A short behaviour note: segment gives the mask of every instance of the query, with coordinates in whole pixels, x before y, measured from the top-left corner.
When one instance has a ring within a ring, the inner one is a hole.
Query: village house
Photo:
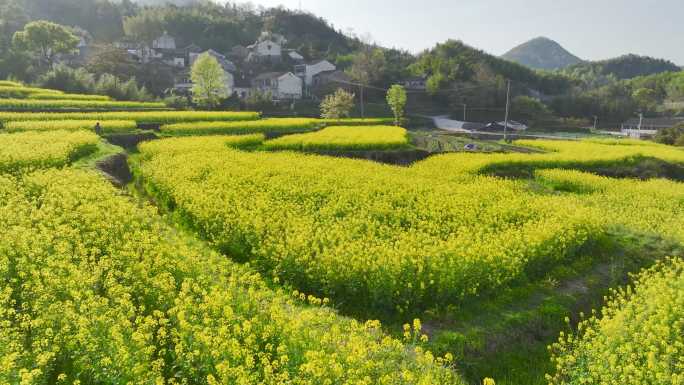
[[[297,64],[302,64],[304,61],[304,57],[299,53],[295,50],[289,49],[287,49],[283,51],[287,59],[291,62]]]
[[[427,79],[424,75],[419,77],[414,77],[408,78],[403,80],[402,84],[406,90],[424,91],[427,89]]]
[[[326,60],[322,60],[307,64],[302,64],[294,66],[294,74],[299,77],[303,79],[304,83],[307,88],[313,86],[313,77],[318,74],[322,72],[330,71],[334,71],[337,69],[335,65]]]
[[[283,72],[271,72],[258,75],[252,81],[252,91],[266,94],[270,93],[274,100],[300,100],[303,96],[303,80],[291,72],[281,73]]]
[[[263,41],[259,41],[254,44],[247,47],[249,53],[246,60],[250,62],[256,62],[261,63],[268,62],[273,63],[282,61],[282,46],[279,44],[271,40],[265,40]]]

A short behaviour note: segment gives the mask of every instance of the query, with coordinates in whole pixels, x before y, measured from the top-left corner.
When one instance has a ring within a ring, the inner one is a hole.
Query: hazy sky
[[[325,18],[339,29],[346,30],[351,28],[358,34],[370,33],[374,40],[386,46],[395,46],[417,52],[449,38],[460,39],[473,46],[498,55],[523,42],[537,36],[545,36],[555,40],[579,57],[592,60],[609,58],[627,53],[634,53],[670,59],[680,65],[684,65],[684,0],[452,0],[301,0],[302,8]],[[282,5],[295,9],[299,8],[300,0],[251,0],[254,4],[268,6]]]

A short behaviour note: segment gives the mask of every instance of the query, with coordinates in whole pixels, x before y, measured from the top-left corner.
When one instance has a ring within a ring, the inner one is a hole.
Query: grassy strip
[[[21,99],[0,99],[0,110],[13,111],[21,111],[70,110],[80,110],[84,111],[91,110],[133,110],[156,109],[166,109],[165,103],[142,102],[124,101],[102,101],[80,100],[43,100]]]
[[[115,120],[100,121],[90,120],[66,120],[64,121],[15,121],[7,123],[3,128],[8,132],[41,131],[52,131],[56,130],[75,131],[81,130],[94,131],[95,126],[99,123],[104,133],[116,133],[131,132],[137,129],[136,121],[128,120],[119,121]]]
[[[299,150],[303,151],[314,150],[392,150],[410,148],[407,132],[404,128],[392,126],[332,126],[317,132],[286,136],[265,142],[264,147],[268,150]]]
[[[280,134],[307,131],[313,130],[321,126],[321,122],[317,119],[301,118],[273,118],[261,120],[238,122],[229,122],[213,121],[184,123],[165,125],[161,127],[162,134],[170,136],[216,135],[233,135],[257,133],[276,133]]]
[[[0,122],[6,123],[13,121],[30,121],[69,120],[89,120],[96,121],[119,120],[133,120],[140,124],[168,124],[186,122],[219,121],[249,121],[259,119],[260,114],[255,112],[213,111],[128,111],[126,112],[94,112],[84,113],[70,112],[56,113],[46,112],[42,113],[22,112],[0,112]]]
[[[80,131],[76,132],[58,131],[50,132],[28,132],[12,134],[0,134],[0,173],[7,173],[16,175],[29,172],[34,170],[52,167],[61,167],[70,164],[76,160],[97,150],[97,145],[99,141],[99,137],[92,133]]]

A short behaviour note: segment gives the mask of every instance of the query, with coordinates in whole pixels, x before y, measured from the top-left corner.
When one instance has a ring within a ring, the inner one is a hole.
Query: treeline
[[[594,88],[578,88],[565,95],[554,98],[550,101],[550,105],[560,116],[582,116],[586,117],[597,116],[608,122],[615,123],[634,117],[636,113],[643,113],[647,116],[668,115],[677,115],[682,113],[681,108],[676,107],[678,102],[684,101],[684,71],[667,72],[646,76],[642,76],[624,80],[612,80],[605,85]],[[674,107],[668,107],[668,102],[672,103]]]

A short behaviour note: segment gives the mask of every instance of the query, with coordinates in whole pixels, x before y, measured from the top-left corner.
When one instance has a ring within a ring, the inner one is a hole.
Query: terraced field
[[[305,153],[313,149],[392,151],[410,148],[404,128],[381,126],[383,120],[262,119],[254,112],[160,111],[42,112],[0,111],[0,384],[106,383],[231,384],[479,384],[530,384],[652,384],[681,385],[684,380],[684,301],[684,187],[679,176],[684,163],[683,150],[640,141],[519,141],[516,145],[534,149],[528,154],[448,154],[435,156],[407,168]],[[114,151],[126,155],[92,132],[98,121],[105,133],[129,132],[161,124],[159,136],[178,136],[143,143],[128,157],[135,181],[121,191],[92,169]],[[2,80],[0,92],[7,100],[58,102],[110,103],[28,87]],[[645,267],[632,281],[626,275]]]

